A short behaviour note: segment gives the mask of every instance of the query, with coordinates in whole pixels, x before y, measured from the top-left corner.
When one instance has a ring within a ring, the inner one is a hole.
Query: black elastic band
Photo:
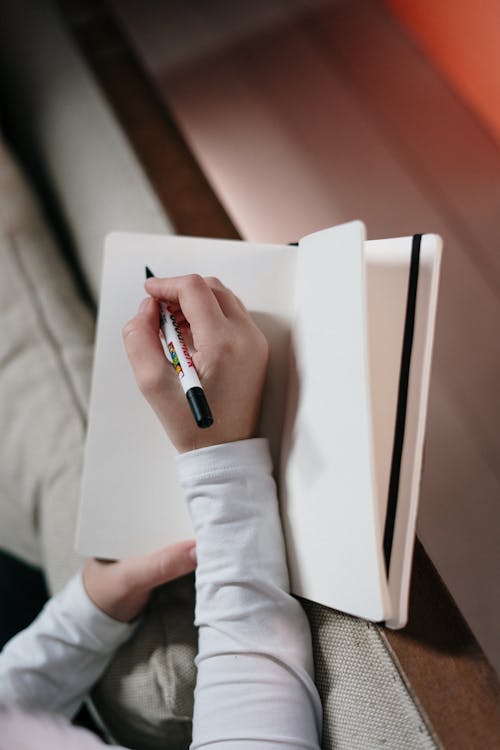
[[[420,249],[422,234],[413,235],[408,287],[406,313],[401,361],[398,395],[395,432],[389,486],[388,499],[383,542],[386,573],[389,577],[389,572],[395,525],[399,488],[402,453],[405,431],[409,377],[414,331],[417,291],[419,270]]]

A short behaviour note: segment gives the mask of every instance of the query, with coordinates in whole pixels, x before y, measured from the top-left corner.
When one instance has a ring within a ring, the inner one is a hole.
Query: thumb
[[[194,540],[185,540],[140,557],[132,558],[123,561],[123,573],[134,589],[148,591],[157,586],[192,572],[196,566],[196,549]]]

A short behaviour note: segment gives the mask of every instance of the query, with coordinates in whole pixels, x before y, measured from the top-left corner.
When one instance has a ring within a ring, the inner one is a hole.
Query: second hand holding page
[[[213,423],[213,417],[191,357],[183,339],[174,315],[168,305],[160,301],[160,323],[172,363],[175,368],[197,425],[201,428],[210,427]],[[146,266],[146,278],[154,277],[153,272]]]

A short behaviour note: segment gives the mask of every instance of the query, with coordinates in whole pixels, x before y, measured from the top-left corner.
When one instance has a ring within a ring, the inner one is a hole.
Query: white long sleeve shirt
[[[301,606],[289,594],[285,552],[267,442],[260,438],[201,449],[178,456],[179,477],[186,495],[195,530],[198,564],[196,574],[196,623],[199,627],[199,651],[196,661],[198,669],[193,722],[193,750],[263,750],[267,748],[318,749],[321,723],[321,704],[314,684],[310,630]],[[93,605],[77,576],[57,595],[51,599],[34,623],[7,644],[0,656],[0,703],[14,704],[31,711],[50,711],[72,717],[95,681],[100,677],[117,647],[130,636],[133,626],[115,621]]]

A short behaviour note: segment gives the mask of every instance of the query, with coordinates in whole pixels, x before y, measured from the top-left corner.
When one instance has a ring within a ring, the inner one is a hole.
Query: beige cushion
[[[0,418],[2,426],[1,456],[0,545],[34,563],[44,563],[52,588],[58,588],[78,565],[79,561],[72,551],[72,540],[68,531],[73,527],[78,492],[93,341],[93,320],[90,311],[78,300],[72,278],[58,254],[58,250],[34,200],[4,148],[0,145],[0,306],[2,330],[0,338]]]
[[[194,581],[192,575],[161,588],[156,592],[142,623],[131,640],[123,646],[100,681],[92,696],[101,717],[115,742],[140,750],[186,750],[190,745],[195,675],[194,657],[197,651],[197,635],[193,626],[194,604]]]

